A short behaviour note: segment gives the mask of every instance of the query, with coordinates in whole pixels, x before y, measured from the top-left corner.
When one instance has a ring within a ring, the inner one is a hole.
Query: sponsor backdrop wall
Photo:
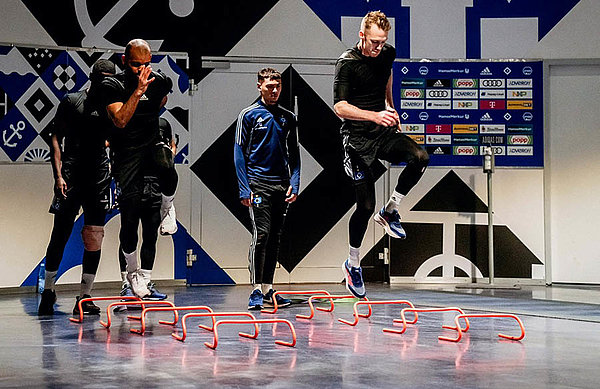
[[[160,279],[185,278],[185,250],[190,247],[200,258],[191,276],[194,283],[247,283],[246,257],[250,236],[247,216],[237,203],[231,156],[233,126],[240,110],[256,99],[255,73],[262,65],[272,65],[284,72],[285,86],[282,104],[298,111],[303,162],[302,193],[291,211],[277,280],[283,282],[340,281],[339,265],[347,253],[347,222],[352,210],[353,193],[341,170],[338,128],[341,123],[332,112],[333,61],[344,49],[354,44],[361,16],[370,9],[381,9],[389,15],[393,24],[389,41],[398,49],[394,91],[397,108],[408,115],[403,129],[420,139],[433,150],[433,165],[401,206],[409,239],[390,243],[392,277],[422,281],[454,280],[487,275],[485,178],[474,154],[482,143],[492,143],[506,151],[495,176],[497,277],[542,280],[546,269],[549,280],[598,283],[598,254],[587,237],[600,213],[590,197],[586,207],[570,200],[582,198],[582,182],[590,194],[599,190],[594,170],[580,169],[581,156],[571,152],[571,141],[598,151],[598,138],[590,135],[598,124],[597,90],[585,81],[598,79],[580,74],[579,59],[598,57],[600,41],[588,38],[600,34],[600,4],[593,0],[572,0],[543,4],[539,2],[476,0],[371,0],[275,0],[252,2],[155,1],[152,8],[138,1],[85,2],[39,2],[31,0],[6,0],[0,18],[0,35],[7,45],[0,54],[3,81],[15,72],[39,87],[51,103],[46,117],[52,116],[60,94],[51,88],[57,66],[44,62],[47,76],[35,69],[35,49],[29,58],[24,46],[98,47],[119,50],[132,37],[145,37],[156,51],[189,53],[189,66],[184,73],[197,83],[187,118],[189,148],[178,169],[181,177],[176,203],[182,236],[160,239],[156,276]],[[0,264],[4,270],[0,278],[0,287],[27,285],[44,255],[52,220],[47,212],[52,182],[50,165],[38,162],[45,157],[44,118],[26,117],[26,98],[42,95],[22,85],[19,94],[4,82],[0,93],[3,116],[0,175]],[[388,243],[379,229],[371,224],[362,248],[369,278],[384,277],[379,254]],[[99,281],[118,280],[116,249],[118,214],[108,222]],[[563,73],[547,72],[546,112],[543,105],[541,59],[546,63],[559,57],[575,60]],[[421,65],[440,71],[448,61],[470,70],[468,75],[418,74]],[[64,271],[59,282],[78,282],[78,263],[66,261],[72,266]],[[215,69],[203,57],[247,58]],[[459,59],[485,60],[491,58],[534,58],[526,62],[455,62]],[[377,187],[378,203],[385,201],[383,168]],[[18,152],[12,146],[22,132],[29,145]],[[14,61],[18,54],[34,71],[23,72]],[[403,79],[424,79],[422,86],[402,84]],[[497,93],[485,80],[504,82]],[[392,167],[389,179],[394,182],[402,167]],[[79,82],[64,86],[70,91],[84,87]],[[583,118],[578,104],[591,104]],[[77,258],[76,238],[68,251]],[[28,105],[39,111],[47,107],[33,102]],[[453,94],[449,99],[439,97],[443,90]],[[171,113],[178,123],[182,116],[175,110]],[[58,49],[58,55],[71,55],[70,51]],[[493,75],[482,74],[484,63]],[[525,74],[525,65],[532,68],[532,74]],[[420,118],[421,111],[428,114],[427,121]],[[544,128],[543,115],[551,118]],[[411,62],[425,58],[436,62]],[[522,117],[530,111],[532,121]],[[454,117],[469,114],[469,119]]]

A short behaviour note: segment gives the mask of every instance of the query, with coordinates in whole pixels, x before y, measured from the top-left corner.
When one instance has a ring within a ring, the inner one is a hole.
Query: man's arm
[[[334,81],[334,110],[337,116],[344,119],[359,121],[370,121],[382,126],[393,126],[399,124],[393,113],[387,110],[378,112],[361,109],[349,103],[348,100],[354,75],[351,71],[349,64],[345,61],[339,61],[336,65]],[[386,89],[386,100],[387,98],[387,87]]]
[[[295,201],[299,192],[300,178],[300,170],[301,166],[300,155],[297,132],[297,121],[294,116],[293,124],[293,128],[291,129],[287,139],[287,144],[289,157],[290,179],[290,185],[287,191],[285,202],[291,203]]]
[[[252,194],[249,184],[246,168],[246,162],[244,154],[244,151],[247,147],[247,143],[249,140],[248,134],[250,126],[244,115],[239,115],[236,130],[236,136],[234,146],[234,163],[238,180],[239,192],[239,196],[241,203],[245,206],[250,207]]]
[[[383,126],[394,126],[398,124],[397,113],[387,110],[378,112],[365,110],[359,108],[351,104],[344,100],[337,102],[334,106],[334,110],[337,116],[343,119],[362,121],[370,121]]]
[[[125,103],[117,102],[112,103],[107,106],[107,112],[114,125],[119,128],[124,128],[129,122],[134,114],[140,99],[147,89],[149,84],[153,82],[156,78],[148,79],[148,78],[152,71],[151,67],[141,66],[138,75],[138,85],[130,97]]]
[[[393,95],[392,91],[393,83],[393,73],[390,73],[390,76],[386,85],[386,110],[392,113],[396,122],[396,125],[399,126],[400,124],[400,119],[398,114],[394,107]]]
[[[67,188],[67,184],[62,175],[61,171],[62,163],[61,159],[62,155],[60,144],[62,140],[62,137],[59,139],[58,135],[52,133],[51,140],[51,162],[53,174],[55,182],[54,189],[56,195],[58,196],[59,194],[66,198]]]

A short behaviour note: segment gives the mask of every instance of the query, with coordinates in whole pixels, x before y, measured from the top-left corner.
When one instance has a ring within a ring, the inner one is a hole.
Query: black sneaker
[[[41,301],[38,310],[38,315],[40,316],[49,315],[53,315],[54,311],[53,307],[57,300],[55,291],[49,289],[45,289],[41,295]]]
[[[99,315],[101,311],[99,307],[94,304],[93,301],[86,301],[82,303],[82,307],[84,315]],[[82,299],[89,298],[92,296],[88,295],[83,295],[83,297],[77,296],[76,299],[76,303],[73,312],[74,315],[78,315],[80,314],[79,309],[79,301]]]
[[[276,295],[276,298],[277,306],[281,308],[281,307],[285,307],[291,305],[291,300],[289,299],[284,298],[279,295]],[[275,292],[275,290],[271,289],[264,296],[263,301],[264,299],[264,303],[269,305],[274,306],[273,299],[272,297]]]

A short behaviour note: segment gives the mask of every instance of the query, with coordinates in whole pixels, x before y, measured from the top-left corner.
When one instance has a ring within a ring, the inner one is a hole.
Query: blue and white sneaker
[[[343,264],[342,268],[345,278],[346,287],[349,292],[355,296],[359,298],[365,297],[366,293],[362,276],[362,267],[351,267],[347,259]]]
[[[259,310],[263,309],[263,295],[261,291],[257,289],[254,289],[249,298],[248,309],[249,310]]]
[[[278,308],[285,307],[291,305],[292,300],[284,298],[279,295],[276,295],[275,299],[276,299],[277,304]],[[274,306],[272,295],[276,292],[272,289],[270,289],[268,293],[263,296],[264,302],[264,303],[269,305]]]
[[[400,223],[400,217],[398,211],[394,210],[390,213],[385,211],[385,206],[374,216],[374,220],[383,227],[388,235],[394,238],[405,239],[406,235],[405,231]]]
[[[135,297],[135,294],[133,292],[129,283],[123,283],[122,285],[122,289],[120,292],[120,296],[123,297]],[[141,305],[137,305],[133,306],[117,305],[113,310],[114,313],[125,312],[123,311],[132,310],[141,310]],[[120,301],[129,301],[129,299],[123,299]]]
[[[143,300],[158,301],[164,300],[167,298],[167,294],[162,293],[157,290],[154,283],[150,282],[147,284],[148,290],[151,292],[143,298]]]

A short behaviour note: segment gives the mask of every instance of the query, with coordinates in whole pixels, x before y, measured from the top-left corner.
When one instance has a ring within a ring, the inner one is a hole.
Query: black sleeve
[[[167,120],[160,116],[159,121],[159,129],[161,140],[167,144],[170,145],[173,138],[172,128],[170,124]]]
[[[341,101],[347,101],[349,97],[351,88],[350,89],[351,71],[351,62],[347,60],[339,59],[336,63],[335,69],[334,84],[334,104],[335,104]]]
[[[58,138],[61,139],[66,136],[67,130],[68,129],[67,125],[69,122],[69,117],[72,115],[74,107],[70,99],[70,95],[66,94],[58,105],[54,118],[52,120],[50,130],[50,135],[57,135]]]
[[[100,86],[101,105],[106,109],[106,106],[116,102],[120,102],[125,103],[127,99],[123,100],[123,94],[124,86],[116,79],[112,77],[106,77],[102,82]]]
[[[388,59],[390,64],[390,67],[392,67],[395,59],[396,57],[396,49],[392,46],[390,45],[389,55]]]
[[[157,89],[157,95],[163,97],[167,95],[171,92],[173,85],[172,80],[162,72],[159,69],[157,72],[153,72],[153,74],[156,79],[153,83],[158,84],[155,86]]]

